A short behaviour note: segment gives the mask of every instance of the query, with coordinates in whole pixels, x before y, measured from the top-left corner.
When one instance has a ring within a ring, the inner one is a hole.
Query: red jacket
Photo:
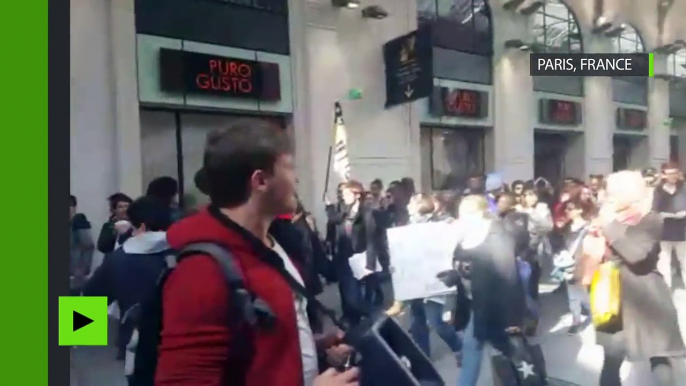
[[[168,279],[163,291],[163,326],[155,386],[302,386],[303,382],[302,364],[292,290],[278,272],[257,256],[256,239],[246,235],[246,231],[210,207],[176,223],[167,232],[168,241],[173,248],[178,250],[191,243],[213,241],[223,245],[231,250],[242,270],[247,289],[267,302],[278,319],[274,331],[259,331],[251,338],[255,353],[249,366],[239,366],[235,358],[229,358],[229,348],[234,333],[229,327],[229,296],[225,279],[219,268],[210,256],[191,256],[181,261]],[[246,385],[236,381],[239,371],[246,371]]]

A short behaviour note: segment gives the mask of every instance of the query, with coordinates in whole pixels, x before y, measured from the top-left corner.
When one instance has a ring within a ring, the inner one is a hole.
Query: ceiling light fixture
[[[504,44],[505,48],[512,49],[518,49],[522,51],[527,51],[531,50],[531,45],[519,39],[512,39],[504,42]]]
[[[360,0],[331,0],[331,2],[334,7],[343,8],[355,9],[359,7],[360,5]]]
[[[361,13],[363,18],[368,18],[380,20],[384,19],[388,16],[388,12],[380,6],[376,5],[372,5],[366,7],[362,9]]]

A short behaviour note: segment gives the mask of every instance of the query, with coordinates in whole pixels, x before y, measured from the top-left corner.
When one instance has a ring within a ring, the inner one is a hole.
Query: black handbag
[[[364,321],[359,325],[348,330],[343,341],[355,348],[354,358],[349,365],[356,366],[360,369],[359,386],[444,386],[444,382],[430,360],[395,320],[383,314],[378,314]]]
[[[494,386],[544,386],[548,385],[547,373],[545,366],[545,361],[541,347],[538,345],[531,345],[523,335],[511,335],[508,342],[511,355],[508,357],[502,354],[492,357],[492,361]]]
[[[472,301],[468,296],[466,292],[466,288],[463,282],[460,280],[457,284],[457,295],[453,312],[453,325],[457,331],[461,331],[465,330],[469,322],[471,315]]]

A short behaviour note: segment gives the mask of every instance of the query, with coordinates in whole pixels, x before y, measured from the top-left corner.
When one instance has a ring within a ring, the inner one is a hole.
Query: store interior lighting
[[[368,18],[380,20],[384,19],[388,17],[388,13],[385,9],[380,6],[376,5],[372,5],[366,7],[362,9],[361,13],[363,18]]]
[[[360,7],[360,1],[358,0],[331,0],[334,7],[344,8],[355,9]]]
[[[506,48],[513,49],[518,49],[522,51],[527,51],[531,50],[531,45],[519,39],[513,39],[505,41],[504,45]]]

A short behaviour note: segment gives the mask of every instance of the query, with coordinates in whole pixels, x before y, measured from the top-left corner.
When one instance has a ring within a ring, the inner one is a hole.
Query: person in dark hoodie
[[[523,325],[525,305],[524,294],[518,275],[515,259],[515,241],[510,232],[505,229],[502,221],[494,220],[488,209],[488,201],[482,196],[471,195],[463,198],[459,207],[459,217],[455,224],[455,233],[458,238],[458,245],[454,253],[456,270],[439,274],[439,278],[451,287],[461,281],[465,290],[462,295],[470,299],[469,321],[464,331],[462,367],[459,376],[457,386],[476,386],[479,377],[485,344],[489,344],[506,356],[512,355],[514,351],[509,335],[521,333]]]
[[[348,209],[344,212],[337,212],[335,207],[327,202],[326,210],[329,222],[336,225],[335,252],[333,260],[337,272],[342,309],[345,317],[352,326],[359,323],[362,317],[370,315],[373,307],[378,303],[380,299],[375,299],[380,293],[378,276],[375,271],[378,259],[379,245],[380,241],[377,232],[377,226],[373,209],[364,203],[364,187],[360,182],[352,180],[345,183],[342,190],[344,205]],[[360,253],[366,253],[366,269],[371,272],[362,281],[358,281],[354,276],[348,260],[354,255]]]
[[[286,279],[306,283],[301,244],[292,232],[297,232],[288,219],[274,220],[278,215],[295,212],[295,169],[290,141],[283,130],[266,122],[240,119],[227,128],[211,132],[207,137],[203,169],[206,174],[211,202],[208,208],[174,223],[167,233],[168,242],[176,251],[196,242],[213,242],[229,250],[241,271],[247,291],[265,302],[275,316],[275,323],[269,331],[254,331],[260,327],[234,326],[230,323],[232,308],[230,293],[220,267],[211,256],[200,254],[188,256],[181,260],[168,278],[163,289],[163,318],[155,385],[160,386],[195,386],[199,385],[238,386],[331,386],[356,385],[357,369],[339,373],[331,369],[319,376],[319,351],[327,351],[330,360],[338,361],[349,354],[350,349],[332,340],[330,336],[315,336],[310,321],[313,317],[308,300],[293,290]],[[249,337],[251,350],[234,354],[233,348],[239,335]]]
[[[163,176],[153,179],[148,185],[146,192],[146,196],[155,198],[167,205],[169,211],[172,219],[172,221],[178,221],[183,215],[179,207],[178,201],[179,189],[178,181],[172,177],[168,176]]]
[[[106,256],[102,263],[96,270],[83,289],[83,296],[106,296],[109,303],[117,302],[123,316],[121,322],[118,339],[118,359],[123,360],[126,352],[126,346],[130,340],[135,325],[124,316],[134,307],[147,299],[154,291],[158,280],[161,274],[167,267],[167,257],[174,254],[166,240],[166,231],[172,223],[167,206],[154,198],[142,197],[133,202],[126,211],[132,225],[133,231],[131,237],[124,242],[121,248]]]
[[[94,245],[91,233],[91,225],[85,215],[77,212],[77,199],[74,195],[70,195],[70,276],[74,277],[76,282],[78,283],[90,273],[92,262],[92,258],[94,250]],[[75,284],[77,287],[81,284]]]
[[[128,218],[127,209],[133,201],[130,197],[122,193],[115,193],[108,198],[108,202],[111,215],[108,221],[102,227],[98,239],[97,246],[98,250],[104,254],[111,253],[117,245],[120,245],[130,237],[132,232],[131,225]]]
[[[319,279],[320,274],[329,282],[333,282],[336,280],[335,271],[332,263],[327,256],[323,243],[317,230],[313,217],[304,208],[303,203],[299,200],[294,213],[290,220],[295,228],[299,231],[302,247],[304,259],[306,262],[304,269],[308,271],[308,277],[311,283],[310,287],[314,294],[318,295],[323,292],[323,287]]]
[[[674,254],[681,265],[682,273],[682,279],[686,282],[686,188],[681,176],[678,164],[672,162],[662,165],[662,175],[663,179],[660,185],[653,190],[653,210],[663,218],[663,223],[661,243],[661,252],[657,267],[658,271],[663,275],[668,287],[673,288],[672,255]]]

